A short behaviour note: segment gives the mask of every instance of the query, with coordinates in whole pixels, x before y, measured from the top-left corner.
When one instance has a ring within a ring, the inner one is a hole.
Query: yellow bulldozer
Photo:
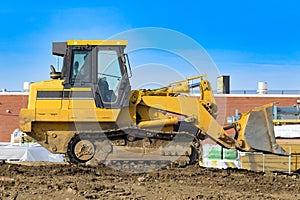
[[[272,121],[271,104],[259,107],[241,115],[241,119],[224,128],[216,121],[217,107],[210,83],[203,74],[173,83],[161,88],[132,90],[130,85],[131,69],[128,56],[124,51],[127,44],[127,40],[70,40],[66,42],[54,42],[52,48],[53,55],[64,57],[62,71],[58,72],[51,66],[50,80],[32,83],[30,89],[28,107],[20,111],[20,129],[52,153],[65,154],[68,160],[73,163],[85,163],[91,159],[95,159],[108,165],[116,165],[123,166],[124,163],[135,166],[142,165],[145,169],[145,164],[157,166],[166,166],[172,164],[185,165],[190,164],[200,159],[201,153],[201,141],[208,137],[224,147],[244,151],[259,151],[273,154],[288,155],[283,149],[276,144]],[[188,95],[191,89],[195,87],[199,88],[200,98]],[[228,134],[228,130],[234,130],[235,134]]]

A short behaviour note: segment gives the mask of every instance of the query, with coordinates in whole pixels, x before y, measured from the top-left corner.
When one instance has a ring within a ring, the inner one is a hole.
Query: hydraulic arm
[[[248,112],[242,114],[241,119],[230,126],[223,128],[215,119],[217,108],[210,84],[207,80],[204,79],[205,75],[203,76],[198,76],[173,83],[166,87],[142,93],[140,98],[144,105],[158,110],[162,110],[182,116],[182,120],[193,121],[194,125],[199,129],[199,134],[205,137],[209,137],[224,147],[232,149],[238,149],[244,151],[259,151],[276,154],[287,155],[287,154],[280,146],[276,144],[272,119],[272,112],[271,108],[273,104],[270,104],[255,108]],[[192,88],[199,87],[201,97],[198,99],[194,97],[182,95],[184,93],[189,93]],[[234,135],[229,135],[225,130],[234,129],[235,133]],[[192,81],[199,79],[198,83],[189,83]]]

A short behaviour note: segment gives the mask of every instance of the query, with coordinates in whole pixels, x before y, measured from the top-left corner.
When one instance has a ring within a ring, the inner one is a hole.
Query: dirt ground
[[[165,169],[146,174],[138,174],[121,172],[102,166],[95,167],[64,164],[34,163],[30,163],[25,165],[2,163],[0,165],[0,199],[15,199],[19,200],[28,199],[61,199],[65,200],[78,199],[171,199],[300,199],[300,178],[299,174],[293,174],[289,175],[280,173],[260,173],[243,170],[238,170],[234,169],[228,170],[202,168],[196,165],[183,168]]]

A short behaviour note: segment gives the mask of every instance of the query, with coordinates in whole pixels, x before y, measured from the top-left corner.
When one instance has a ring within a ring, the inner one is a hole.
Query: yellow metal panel
[[[127,45],[128,41],[126,40],[68,40],[67,43],[68,46],[90,45],[105,46],[123,46]]]
[[[174,113],[190,116],[195,115],[193,116],[198,116],[199,112],[199,106],[197,98],[181,96],[181,97],[158,96],[157,96],[146,96],[142,97],[143,102],[144,101],[146,105],[150,107],[168,111]]]
[[[47,123],[41,122],[43,123],[36,122],[34,129],[30,134],[30,137],[34,138],[41,145],[48,150],[53,153],[66,153],[68,144],[69,142],[76,132],[76,130],[69,130],[69,124],[67,123],[56,123],[55,126],[51,123]],[[53,130],[48,130],[51,129]]]
[[[30,87],[30,93],[28,97],[28,109],[35,109],[36,95],[37,95],[36,90],[34,87],[34,84],[31,84]]]
[[[23,109],[21,109],[20,113],[19,117],[20,115],[20,129],[24,132],[29,133],[27,132],[31,132],[31,122],[34,121],[35,121],[35,110]]]
[[[42,82],[32,83],[30,86],[30,92],[28,102],[28,109],[35,109],[36,105],[37,93],[38,90],[48,91],[47,90],[51,91],[54,90],[58,91],[59,90],[63,90],[63,84],[62,86],[63,80],[47,80]],[[50,105],[52,104],[48,104],[48,106]]]
[[[74,109],[70,110],[69,115],[69,120],[72,121],[81,121],[100,122],[116,122],[119,114],[120,113],[120,109],[107,109],[97,108],[95,109]]]
[[[90,91],[93,89],[89,88],[70,88],[72,89],[68,89],[71,91]],[[68,90],[64,90],[67,91],[68,91]]]
[[[65,122],[70,121],[68,122],[78,121],[83,122],[81,121],[90,122],[116,122],[120,112],[120,109],[107,109],[98,108],[94,109],[72,109],[68,110],[52,109],[37,109],[36,112],[36,121]]]
[[[94,99],[90,99],[86,100],[87,99],[83,99],[81,100],[70,100],[69,105],[69,109],[92,109],[96,108],[95,102]]]
[[[61,106],[62,110],[68,110],[69,106],[69,101],[67,98],[66,100],[62,100],[61,104],[63,105]]]
[[[36,109],[46,109],[50,107],[52,108],[50,109],[60,109],[61,107],[61,103],[62,103],[61,99],[59,100],[48,99],[46,100],[36,100]]]
[[[103,122],[116,122],[120,112],[120,109],[108,109],[98,108],[100,109],[96,109],[96,113],[98,120],[98,121]]]
[[[69,110],[70,115],[69,116],[69,120],[72,121],[89,121],[94,122],[98,121],[97,115],[95,111],[95,109],[71,109],[73,110]]]
[[[68,121],[68,117],[69,113],[68,111],[63,111],[60,109],[54,109],[50,108],[52,109],[37,109],[36,112],[36,121],[46,121],[57,122]]]

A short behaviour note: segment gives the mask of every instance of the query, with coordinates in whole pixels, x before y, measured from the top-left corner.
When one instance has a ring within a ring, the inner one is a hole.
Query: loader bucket
[[[272,104],[267,104],[269,105],[262,106],[254,109],[243,115],[239,121],[244,121],[240,124],[245,124],[245,126],[240,129],[239,135],[242,133],[245,146],[249,149],[256,151],[261,151],[265,153],[269,153],[281,155],[289,155],[283,148],[276,143],[275,136],[273,121],[272,112]]]

